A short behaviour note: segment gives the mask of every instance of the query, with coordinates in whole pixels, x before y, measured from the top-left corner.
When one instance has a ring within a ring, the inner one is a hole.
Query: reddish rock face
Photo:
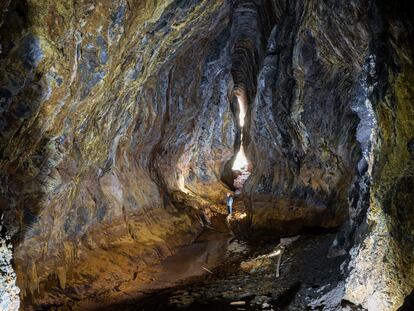
[[[110,302],[120,297],[132,281],[144,284],[150,280],[151,266],[195,240],[205,225],[226,212],[225,197],[234,184],[231,168],[242,138],[252,174],[245,184],[239,205],[245,214],[244,235],[273,239],[302,232],[310,228],[342,228],[331,253],[351,253],[346,292],[348,301],[382,310],[393,310],[414,283],[413,261],[406,256],[414,249],[412,241],[412,176],[414,141],[413,107],[412,22],[402,8],[373,1],[259,1],[191,0],[187,1],[117,0],[51,1],[0,1],[0,207],[8,233],[12,236],[14,263],[23,309],[46,309],[56,306],[77,307],[77,301],[88,302],[90,307],[104,296]],[[358,288],[365,270],[378,277],[383,268],[388,276],[377,288],[370,278],[371,292]],[[375,258],[374,245],[379,241],[390,249],[391,255],[383,251],[378,264],[364,265],[362,258]],[[246,110],[245,127],[240,129],[237,96],[242,97]],[[397,265],[405,282],[397,286],[390,272]]]

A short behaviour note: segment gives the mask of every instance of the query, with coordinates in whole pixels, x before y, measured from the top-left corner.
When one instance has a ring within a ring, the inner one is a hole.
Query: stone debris
[[[244,168],[243,169],[237,172],[236,174],[238,175],[236,179],[234,181],[234,187],[237,189],[238,193],[241,193],[244,185],[248,178],[250,177],[251,173],[248,169]]]
[[[246,261],[241,262],[240,267],[243,271],[251,273],[261,270],[267,269],[270,265],[274,264],[276,267],[276,277],[279,277],[279,272],[281,260],[282,255],[286,246],[283,244],[279,244],[274,251],[271,252]],[[293,240],[289,243],[291,243],[295,240]]]
[[[304,311],[303,306],[312,305],[317,311],[324,304],[340,308],[339,291],[333,292],[341,278],[340,268],[343,258],[328,258],[326,255],[333,240],[333,235],[313,236],[305,236],[298,239],[285,249],[283,261],[281,267],[284,271],[278,279],[275,278],[276,266],[274,257],[269,257],[275,250],[278,245],[270,243],[251,250],[244,257],[236,253],[221,267],[217,267],[214,275],[193,284],[188,284],[184,287],[185,291],[175,290],[169,297],[169,301],[177,308],[190,308],[186,310],[196,310],[195,304],[206,306],[210,305],[228,307],[231,302],[245,301],[247,310],[261,310],[265,311],[280,310]],[[243,258],[263,258],[273,261],[271,264],[262,266],[247,273],[239,267],[242,262],[249,262],[255,260]],[[338,311],[343,309],[333,310]]]
[[[228,246],[228,252],[231,253],[243,254],[248,252],[248,248],[245,242],[237,240],[233,240]]]

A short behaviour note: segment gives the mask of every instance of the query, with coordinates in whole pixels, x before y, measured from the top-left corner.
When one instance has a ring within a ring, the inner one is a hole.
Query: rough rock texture
[[[363,91],[361,95],[366,108],[361,118],[357,138],[361,145],[366,163],[360,160],[358,167],[365,167],[355,184],[351,204],[352,225],[357,228],[352,235],[357,244],[351,251],[350,274],[347,280],[345,298],[370,310],[395,310],[403,304],[404,297],[410,293],[414,286],[414,233],[413,229],[414,209],[414,181],[413,177],[414,167],[413,147],[414,129],[414,63],[414,37],[412,19],[413,9],[405,1],[396,6],[385,2],[379,5],[383,19],[383,23],[376,36],[361,79]]]
[[[279,6],[276,23],[268,40],[266,54],[258,77],[257,94],[251,106],[251,126],[249,134],[252,140],[247,151],[253,161],[254,172],[245,189],[252,203],[253,226],[258,231],[273,231],[277,234],[295,234],[304,226],[337,227],[345,220],[348,210],[347,193],[354,176],[359,147],[355,139],[355,131],[358,121],[351,108],[365,56],[368,52],[369,34],[369,13],[373,7],[357,1],[350,4],[331,1],[289,1]]]
[[[336,227],[349,218],[333,246],[332,254],[343,254],[350,250],[350,261],[344,299],[370,310],[396,310],[413,288],[413,233],[412,229],[413,175],[412,139],[414,135],[413,117],[413,26],[409,16],[410,8],[407,2],[393,5],[377,1],[353,1],[349,3],[330,1],[288,1],[284,7],[268,41],[267,53],[258,77],[257,96],[251,107],[251,121],[249,153],[255,169],[245,189],[251,209],[253,229],[261,233],[292,234],[306,226]]]
[[[331,228],[343,226],[331,249],[331,255],[348,255],[346,281],[341,282],[345,300],[371,310],[396,310],[414,287],[413,176],[414,147],[413,68],[413,27],[408,0],[392,5],[385,1],[247,0],[102,0],[58,1],[0,0],[0,209],[5,215],[7,233],[14,238],[13,258],[23,309],[45,309],[59,306],[76,308],[77,301],[115,300],[118,289],[185,244],[191,243],[215,213],[225,213],[224,195],[233,184],[230,168],[241,142],[236,95],[242,97],[248,104],[243,136],[245,149],[253,169],[242,196],[248,211],[249,234],[272,239],[316,227]]]
[[[12,264],[12,246],[10,240],[10,236],[5,232],[5,228],[3,223],[3,219],[1,219],[0,226],[0,310],[4,310],[17,311],[20,305],[19,293],[19,289],[16,285],[16,275],[13,269]]]
[[[350,311],[361,311],[361,309],[349,306],[345,303],[341,305],[342,291],[336,288],[336,284],[341,278],[340,257],[332,258],[321,257],[321,255],[326,254],[334,237],[334,233],[317,236],[304,236],[287,246],[282,258],[279,277],[276,277],[277,257],[271,257],[277,248],[277,244],[273,243],[262,245],[253,250],[247,249],[242,253],[230,253],[225,265],[218,269],[213,270],[213,274],[209,275],[189,286],[176,288],[153,296],[142,301],[116,306],[120,309],[127,311],[135,311],[144,310],[153,311],[178,310],[197,311],[218,310],[222,311],[243,309],[253,311],[287,310],[292,311],[315,310]],[[248,261],[241,261],[247,257]],[[239,301],[239,305],[234,304]],[[248,265],[250,269],[246,269]]]
[[[220,202],[228,189],[220,181],[221,166],[233,156],[234,130],[233,115],[227,97],[232,82],[228,57],[225,53],[229,7],[222,1],[166,1],[155,3],[151,1],[13,1],[6,12],[2,29],[1,80],[1,207],[5,212],[9,231],[15,238],[14,263],[22,298],[27,308],[46,308],[108,292],[138,274],[149,265],[170,254],[179,246],[193,241],[203,225],[202,213],[190,207],[206,208]]]

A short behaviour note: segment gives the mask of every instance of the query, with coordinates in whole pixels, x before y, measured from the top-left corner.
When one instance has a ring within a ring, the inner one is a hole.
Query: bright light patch
[[[183,175],[181,174],[180,173],[178,180],[178,185],[181,191],[187,194],[189,194],[189,192],[186,188],[185,183],[185,179]]]
[[[232,169],[235,170],[241,170],[247,167],[248,163],[248,162],[245,156],[243,149],[241,148],[238,153],[234,162]]]
[[[241,133],[241,146],[239,152],[238,152],[236,157],[232,168],[234,171],[238,170],[240,171],[244,169],[247,169],[248,163],[243,148],[243,133]],[[246,97],[241,94],[240,93],[237,97],[239,109],[239,123],[241,128],[243,128],[245,123],[245,118],[247,110],[247,102]]]
[[[244,125],[244,118],[239,117],[239,123],[242,128]]]
[[[271,258],[277,256],[281,254],[281,250],[277,250],[267,255],[267,257]]]
[[[243,219],[247,217],[247,214],[245,213],[243,213],[239,215],[238,218]]]
[[[240,127],[244,127],[245,122],[246,110],[247,105],[241,96],[239,96],[237,97],[239,108],[239,123]]]

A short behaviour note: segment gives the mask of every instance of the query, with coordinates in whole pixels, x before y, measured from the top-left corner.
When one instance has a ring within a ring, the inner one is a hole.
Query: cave
[[[382,311],[413,310],[414,270],[414,11],[410,1],[363,0],[157,0],[0,0],[0,311],[176,310],[265,310]],[[228,193],[234,195],[233,213],[228,215],[226,205]]]

